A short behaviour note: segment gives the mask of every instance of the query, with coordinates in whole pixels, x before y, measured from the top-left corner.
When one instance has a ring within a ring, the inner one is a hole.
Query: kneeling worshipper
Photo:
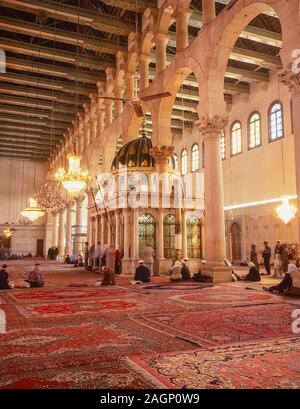
[[[188,265],[187,266],[187,261],[183,259],[181,263],[182,263],[182,267],[181,272],[183,282],[184,281],[189,281],[191,277],[190,271]]]
[[[292,263],[288,264],[288,270],[282,280],[278,285],[272,286],[268,288],[263,286],[263,290],[272,292],[275,291],[280,293],[284,293],[284,291],[290,289],[293,285],[293,280],[299,280],[300,276],[300,273],[296,265]]]
[[[27,282],[30,286],[31,287],[42,287],[44,286],[44,282],[42,274],[40,270],[40,265],[39,263],[35,263],[34,268],[31,272],[29,272],[27,279],[24,281]]]
[[[244,279],[245,281],[249,281],[256,282],[261,281],[261,277],[259,271],[259,270],[253,262],[250,262],[248,263],[249,271],[245,278]]]
[[[10,289],[14,288],[14,283],[10,282],[9,279],[9,275],[7,271],[8,266],[5,264],[3,264],[1,269],[0,272],[0,290],[3,289]]]
[[[141,284],[148,283],[151,281],[150,276],[150,270],[146,265],[145,267],[144,262],[143,260],[139,260],[138,264],[139,264],[137,268],[136,269],[134,279],[131,283],[132,284]]]
[[[178,282],[182,280],[182,275],[181,270],[182,272],[182,266],[180,261],[178,259],[171,268],[170,271],[170,281],[174,282]]]
[[[103,266],[101,270],[104,274],[104,276],[102,282],[97,282],[96,285],[100,285],[104,286],[109,285],[115,285],[115,273],[112,269],[105,266]]]

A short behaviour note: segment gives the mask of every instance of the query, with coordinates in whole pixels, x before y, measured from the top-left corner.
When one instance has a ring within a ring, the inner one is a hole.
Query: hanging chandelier
[[[80,156],[71,153],[68,157],[69,166],[67,172],[62,168],[59,169],[55,175],[55,179],[62,184],[63,187],[67,190],[70,195],[75,196],[81,193],[87,186],[90,182],[90,179],[87,173],[81,170],[80,165]]]
[[[297,208],[289,203],[289,197],[287,196],[283,196],[281,205],[276,208],[276,212],[278,217],[286,224],[290,222],[293,218],[295,218],[297,212]]]
[[[26,207],[22,212],[21,210],[21,215],[27,218],[31,221],[33,222],[44,215],[45,213],[42,209],[38,207],[38,203],[37,202],[33,197],[29,198],[29,207]]]
[[[52,178],[48,178],[46,182],[39,190],[34,196],[34,198],[37,202],[41,209],[47,212],[56,211],[60,208],[64,208],[67,202],[62,196],[58,185],[56,180]]]
[[[13,223],[9,226],[9,223],[6,223],[7,227],[7,228],[3,230],[3,235],[4,233],[5,238],[8,238],[12,236],[16,231],[16,230]]]

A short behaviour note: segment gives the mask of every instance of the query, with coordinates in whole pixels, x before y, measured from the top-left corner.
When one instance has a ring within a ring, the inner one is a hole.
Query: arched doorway
[[[241,228],[239,224],[235,222],[231,226],[231,247],[232,259],[233,261],[237,261],[242,259],[242,254],[241,235]]]
[[[163,223],[164,235],[164,258],[169,259],[175,259],[175,216],[171,214],[169,214],[164,217]]]
[[[141,257],[144,249],[147,245],[149,245],[154,249],[156,249],[156,228],[155,221],[152,215],[148,214],[142,214],[138,219],[138,241],[139,257]]]
[[[202,258],[202,253],[201,232],[201,222],[199,218],[195,216],[190,216],[187,220],[187,252],[188,258]]]

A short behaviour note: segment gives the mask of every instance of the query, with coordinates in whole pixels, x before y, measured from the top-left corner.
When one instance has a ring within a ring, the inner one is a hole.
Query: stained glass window
[[[251,115],[249,119],[248,126],[248,148],[251,149],[261,145],[261,123],[260,114],[256,112]]]
[[[171,214],[169,214],[164,217],[163,223],[164,233],[164,257],[168,259],[174,259],[175,257],[175,216]]]
[[[193,172],[198,170],[199,168],[199,148],[198,144],[194,144],[192,147],[192,162],[191,167]]]
[[[240,122],[236,122],[232,125],[231,130],[231,155],[233,156],[238,154],[242,152],[242,127]]]
[[[148,214],[142,214],[138,219],[138,237],[139,255],[141,258],[144,248],[148,245],[149,245],[154,249],[155,249],[156,237],[156,230],[155,221],[152,215]]]
[[[280,101],[278,101],[273,103],[270,107],[269,112],[269,141],[273,141],[277,139],[279,139],[283,137],[283,112],[282,105]]]
[[[200,219],[195,216],[190,216],[187,220],[187,246],[188,258],[201,258],[202,254],[201,243],[201,224]]]

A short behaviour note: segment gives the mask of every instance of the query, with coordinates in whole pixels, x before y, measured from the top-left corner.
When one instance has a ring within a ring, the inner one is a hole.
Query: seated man
[[[14,287],[13,283],[9,282],[8,277],[9,279],[9,275],[7,272],[7,267],[9,267],[5,264],[3,264],[1,269],[0,272],[0,289],[10,289]]]
[[[245,281],[249,281],[256,282],[261,281],[261,277],[258,269],[254,263],[252,262],[250,262],[248,263],[249,271],[245,278],[244,279]]]
[[[34,265],[34,269],[29,273],[27,279],[24,281],[30,284],[30,287],[42,287],[44,286],[44,282],[43,277],[40,271],[40,265],[39,263],[35,263]]]
[[[150,271],[148,267],[144,265],[144,261],[143,260],[139,260],[138,264],[139,264],[137,268],[136,269],[135,274],[134,281],[144,283],[149,283],[150,281]]]
[[[72,262],[69,254],[65,257],[64,264],[72,264]]]
[[[182,279],[182,266],[180,261],[178,259],[171,268],[170,271],[170,281],[175,282],[181,281]]]
[[[269,287],[269,288],[264,287],[262,288],[266,291],[270,291],[271,292],[276,291],[280,293],[284,293],[284,290],[286,290],[290,289],[293,285],[293,279],[296,279],[300,274],[295,264],[290,263],[289,265],[288,263],[288,270],[284,276],[282,280],[278,285]]]
[[[79,254],[77,257],[76,261],[75,262],[74,267],[82,267],[84,266],[83,259],[82,255]]]
[[[182,263],[182,267],[181,272],[183,282],[184,281],[189,281],[191,277],[190,271],[188,265],[187,266],[187,261],[183,259],[181,262]]]

